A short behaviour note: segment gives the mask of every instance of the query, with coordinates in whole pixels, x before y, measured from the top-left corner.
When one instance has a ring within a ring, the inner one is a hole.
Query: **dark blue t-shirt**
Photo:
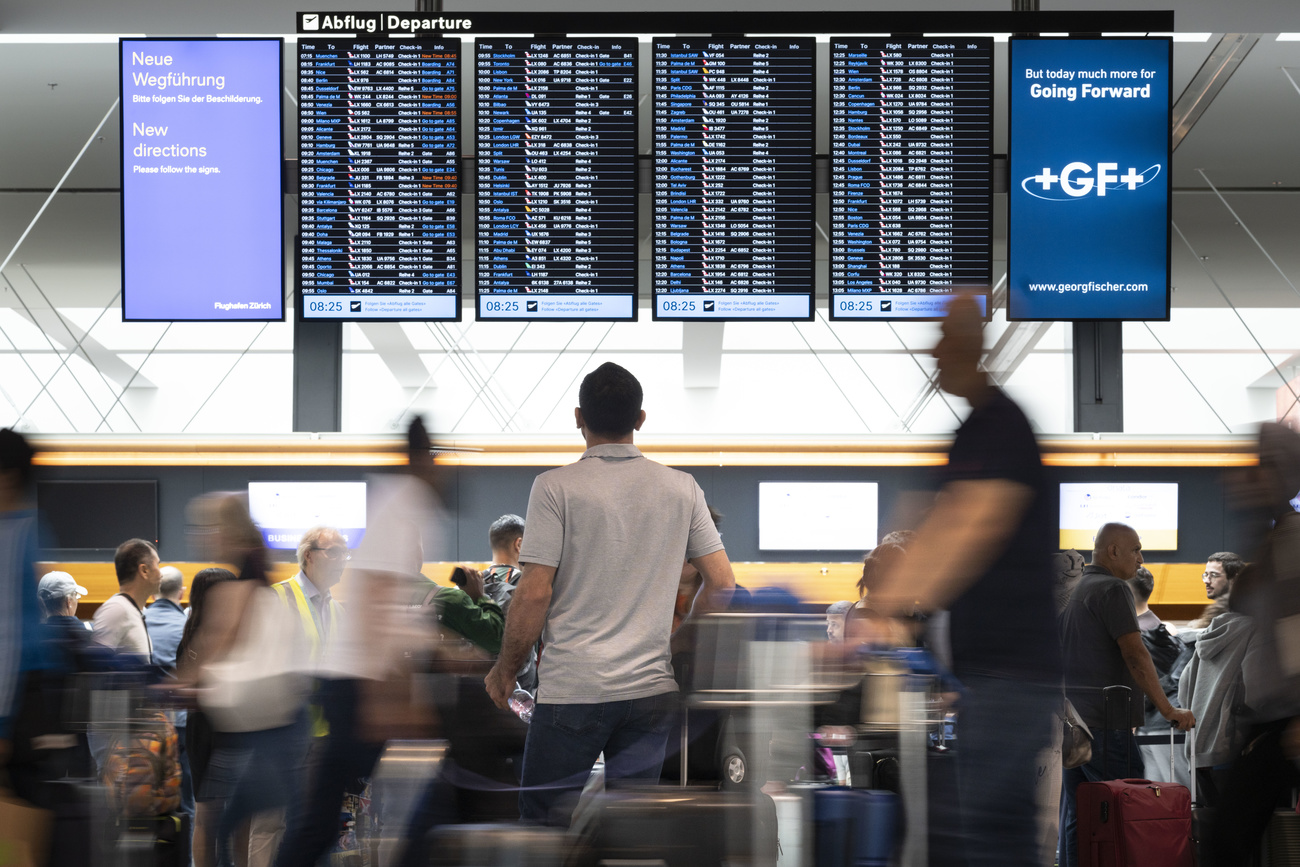
[[[980,674],[1027,679],[1044,683],[1060,682],[1060,653],[1050,560],[1057,529],[1047,506],[1046,485],[1038,447],[1028,420],[1018,406],[1000,390],[995,389],[992,399],[971,413],[959,429],[950,452],[948,465],[939,473],[943,484],[962,481],[1004,479],[1033,489],[1035,495],[1006,548],[987,571],[952,604],[950,629],[955,675]]]

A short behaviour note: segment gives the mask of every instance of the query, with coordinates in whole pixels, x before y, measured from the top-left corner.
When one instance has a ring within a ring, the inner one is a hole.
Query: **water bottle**
[[[510,708],[525,724],[530,723],[533,715],[535,703],[533,695],[516,683],[515,689],[507,703]]]

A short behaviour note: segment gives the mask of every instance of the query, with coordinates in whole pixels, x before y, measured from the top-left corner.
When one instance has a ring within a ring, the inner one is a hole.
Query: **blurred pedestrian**
[[[1227,773],[1211,836],[1217,864],[1248,864],[1280,800],[1300,783],[1300,516],[1290,503],[1300,488],[1300,434],[1280,424],[1263,424],[1259,435],[1259,465],[1246,472],[1246,480],[1236,489],[1241,506],[1273,524],[1250,571],[1243,571],[1232,585],[1229,608],[1253,618],[1255,632],[1252,650],[1245,661],[1246,703],[1253,712],[1253,724],[1244,736],[1245,746]]]
[[[907,556],[878,583],[869,598],[874,609],[902,616],[948,608],[954,672],[965,688],[959,709],[960,748],[957,753],[962,832],[969,864],[1003,867],[1040,867],[1040,848],[1036,826],[1035,780],[1039,753],[1048,745],[1052,711],[1059,703],[1060,661],[1050,560],[1056,529],[1046,504],[1050,502],[1037,443],[1025,413],[981,370],[982,314],[974,298],[960,294],[951,304],[935,351],[940,388],[970,403],[972,410],[956,433],[934,509],[907,548]]]

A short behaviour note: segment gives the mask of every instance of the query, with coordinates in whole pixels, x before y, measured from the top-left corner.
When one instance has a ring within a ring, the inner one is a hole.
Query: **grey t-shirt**
[[[578,462],[538,475],[530,494],[520,561],[557,568],[544,631],[538,702],[561,704],[584,704],[635,699],[675,691],[669,645],[673,611],[683,560],[719,551],[724,547],[709,515],[702,490],[690,475],[647,460],[632,444],[605,444],[588,449]]]
[[[1144,696],[1125,663],[1117,641],[1121,636],[1139,631],[1133,598],[1125,583],[1100,567],[1091,565],[1084,568],[1083,577],[1075,588],[1061,617],[1061,631],[1066,693],[1086,724],[1094,730],[1103,724],[1102,688],[1113,685],[1123,685],[1131,688],[1130,716],[1131,726],[1143,725],[1144,717]]]

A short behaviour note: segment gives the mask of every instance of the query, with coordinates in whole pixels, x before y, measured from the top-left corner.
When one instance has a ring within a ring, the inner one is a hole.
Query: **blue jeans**
[[[1006,867],[1039,867],[1040,859],[1035,792],[1039,754],[1049,743],[1053,707],[1060,702],[1060,688],[1010,678],[965,674],[960,677],[966,690],[959,709],[957,750],[959,801],[967,864]]]
[[[631,700],[591,704],[538,704],[535,708],[525,746],[519,804],[523,820],[546,824],[567,825],[574,805],[601,751],[605,753],[605,777],[610,784],[623,780],[658,781],[679,699],[675,692]]]
[[[1058,844],[1059,867],[1075,867],[1079,864],[1077,830],[1077,788],[1081,783],[1130,778],[1141,778],[1144,774],[1144,764],[1140,749],[1131,733],[1124,730],[1104,730],[1093,728],[1092,759],[1077,768],[1063,769]]]

